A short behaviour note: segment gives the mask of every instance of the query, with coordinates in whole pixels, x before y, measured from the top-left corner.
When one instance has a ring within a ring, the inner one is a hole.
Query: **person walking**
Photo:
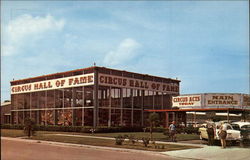
[[[214,125],[211,123],[207,123],[207,127],[208,141],[208,145],[210,146],[214,144],[214,135],[215,137],[214,130]]]
[[[223,121],[220,127],[219,136],[220,136],[221,144],[222,148],[226,148],[226,144],[227,130],[227,126]]]
[[[176,130],[175,121],[173,121],[171,125],[169,127],[169,131],[171,139],[172,142],[176,142]]]

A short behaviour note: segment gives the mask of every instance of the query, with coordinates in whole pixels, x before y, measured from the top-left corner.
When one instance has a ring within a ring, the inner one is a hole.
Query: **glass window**
[[[47,93],[47,108],[54,108],[55,106],[55,98],[54,100],[55,96],[54,98],[54,92],[56,91],[52,90],[48,90]]]
[[[81,115],[83,115],[82,111],[82,107],[81,109],[75,109],[74,112],[74,125],[77,126],[82,126],[82,120],[83,116]]]
[[[142,90],[139,90],[133,89],[133,94],[134,108],[142,108]]]
[[[119,88],[112,88],[111,91],[111,106],[115,108],[120,108],[121,106],[121,94],[120,96],[121,92],[121,89]]]
[[[17,109],[23,109],[24,107],[24,94],[19,94],[15,96],[17,98],[15,100],[17,105]]]
[[[68,126],[72,125],[72,110],[70,109],[65,109],[64,112],[63,116],[64,114],[64,125]]]
[[[32,92],[31,95],[31,108],[34,109],[38,108],[38,100],[39,102],[38,92]]]
[[[24,109],[30,109],[30,93],[24,93]]]
[[[123,96],[123,108],[131,108],[132,106],[132,96],[131,98],[132,93],[131,95],[132,89],[124,88],[122,89],[124,90],[123,93],[124,93]]]
[[[160,92],[155,92],[154,101],[154,105],[155,109],[161,109],[162,107],[162,93]]]
[[[39,99],[38,97],[39,100],[38,103],[38,108],[45,108],[46,106],[45,107],[46,101],[45,91],[39,91],[41,92],[37,92],[38,94]]]
[[[72,106],[73,101],[72,100],[72,88],[68,88],[64,89],[64,108],[68,108]]]
[[[59,90],[55,90],[55,107],[58,108],[63,108],[63,91],[64,93],[63,89],[57,89]]]
[[[78,88],[74,88],[73,91],[73,99],[74,103],[73,106],[76,107],[83,107],[84,105],[84,101],[83,97],[84,99],[83,94],[83,87],[76,87]]]
[[[250,130],[250,125],[244,125],[240,128],[246,130]]]
[[[144,99],[144,108],[147,109],[153,109],[153,92],[151,91],[147,91],[146,89]]]
[[[84,87],[84,92],[85,102],[84,106],[93,106],[94,104],[93,99],[94,101],[93,96],[93,86],[86,86],[88,87]]]
[[[109,105],[110,100],[109,93],[110,92],[109,87],[100,86],[99,89],[98,93],[99,103],[99,107],[109,107],[110,103]]]
[[[232,124],[233,129],[238,130],[240,130],[240,128],[238,124]]]
[[[47,111],[46,112],[46,121],[47,125],[54,125],[54,113],[53,112],[55,111],[49,110]]]

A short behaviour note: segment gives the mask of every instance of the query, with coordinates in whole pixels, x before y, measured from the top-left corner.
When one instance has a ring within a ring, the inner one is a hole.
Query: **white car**
[[[241,139],[241,131],[237,130],[234,129],[231,124],[226,123],[227,127],[227,135],[226,140],[233,141],[240,141]],[[206,140],[208,139],[207,128],[203,127],[204,128],[199,128],[200,135],[200,139],[204,139]],[[214,124],[216,129],[215,130],[215,135],[214,139],[217,140],[221,139],[219,137],[219,129],[221,125],[221,123],[219,122],[215,122]]]
[[[234,122],[231,124],[234,129],[241,130],[250,130],[250,122]]]
[[[250,138],[250,122],[233,122],[232,125],[233,128],[237,130],[241,131],[241,135],[243,139],[244,140],[248,140],[249,142]]]

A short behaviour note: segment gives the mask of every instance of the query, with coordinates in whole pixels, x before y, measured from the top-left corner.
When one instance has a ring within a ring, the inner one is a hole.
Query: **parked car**
[[[233,121],[232,126],[235,130],[239,130],[241,133],[241,142],[249,144],[247,143],[250,143],[250,122],[234,122]]]
[[[234,129],[231,124],[227,123],[226,122],[227,128],[227,135],[226,140],[231,141],[240,141],[242,137],[241,136],[241,131]],[[200,139],[207,140],[208,138],[207,132],[207,128],[206,127],[202,127],[200,128],[199,129],[200,135]],[[221,123],[220,122],[216,122],[214,123],[215,127],[215,140],[219,140],[220,139],[219,136],[219,129],[221,125]]]
[[[249,130],[250,132],[250,122],[234,122],[231,124],[234,129],[239,130]]]

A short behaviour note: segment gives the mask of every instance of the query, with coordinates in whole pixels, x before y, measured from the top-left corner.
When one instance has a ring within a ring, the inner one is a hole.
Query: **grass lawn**
[[[6,137],[24,137],[25,135],[23,130],[8,129],[1,129],[1,136]]]
[[[100,139],[84,137],[75,137],[63,136],[53,135],[59,133],[64,134],[89,135],[87,136],[93,135],[91,134],[83,133],[61,132],[40,131],[36,131],[36,136],[34,136],[30,139],[51,141],[68,143],[81,144],[87,145],[102,146],[121,148],[136,149],[142,150],[157,151],[163,151],[178,150],[194,148],[198,148],[196,147],[184,146],[180,145],[160,144],[156,144],[156,148],[155,145],[151,144],[147,147],[144,147],[143,143],[137,142],[133,145],[133,144],[127,141],[124,142],[123,145],[116,145],[114,140]],[[149,133],[139,132],[131,132],[127,133],[123,132],[125,133],[99,133],[93,134],[94,135],[92,136],[109,137],[114,137],[118,135],[133,135],[137,138],[148,137],[150,136]],[[25,136],[25,135],[22,130],[6,129],[1,129],[2,136],[7,137],[21,137]],[[153,133],[153,137],[155,137],[155,140],[162,140],[167,137],[161,133]],[[178,135],[184,139],[190,139],[188,135]]]
[[[180,145],[160,144],[152,145],[154,144],[149,144],[148,147],[144,147],[144,145],[140,142],[136,142],[133,146],[133,144],[127,141],[123,142],[123,145],[117,145],[115,144],[115,140],[100,139],[96,139],[83,137],[77,137],[59,136],[51,134],[45,134],[43,135],[39,135],[32,137],[32,139],[39,140],[53,141],[58,142],[69,143],[80,144],[98,146],[102,146],[119,148],[136,149],[140,150],[157,151],[161,152],[164,151],[179,150],[186,149],[195,148],[197,147],[184,146]],[[158,146],[158,148],[154,147],[157,146]]]
[[[95,133],[94,136],[109,137],[115,137],[119,135],[132,135],[136,137],[137,138],[141,139],[143,137],[150,137],[150,133],[148,132],[123,132],[119,133]],[[197,140],[199,139],[199,135],[191,134],[177,134],[177,139],[178,141],[193,140]],[[153,139],[159,141],[168,141],[169,139],[169,137],[168,137],[162,133],[156,132],[154,133],[153,134]]]

